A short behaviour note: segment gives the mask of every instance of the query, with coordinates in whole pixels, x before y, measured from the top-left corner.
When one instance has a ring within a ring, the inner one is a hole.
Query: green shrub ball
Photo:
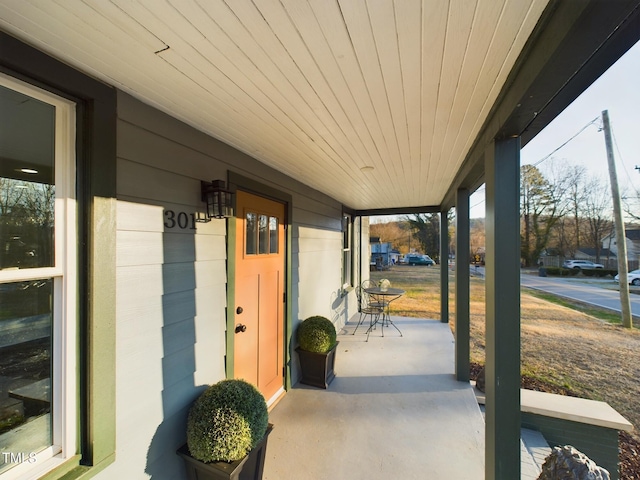
[[[187,444],[192,457],[206,463],[217,461],[232,462],[241,459],[249,453],[265,435],[268,424],[268,412],[264,397],[254,386],[242,380],[223,380],[205,390],[192,406],[188,415],[187,434]]]
[[[312,316],[303,321],[297,329],[297,337],[300,348],[307,351],[317,353],[325,353],[332,349],[336,343],[336,331],[334,325],[327,318],[320,316]]]

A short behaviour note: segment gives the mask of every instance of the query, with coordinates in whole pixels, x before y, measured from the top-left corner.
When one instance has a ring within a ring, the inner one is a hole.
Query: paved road
[[[620,295],[617,289],[611,290],[604,287],[615,285],[611,279],[593,280],[593,284],[589,284],[575,278],[568,279],[553,277],[540,277],[533,274],[523,273],[521,276],[521,285],[526,287],[533,288],[551,293],[571,299],[620,312]],[[631,308],[632,314],[636,319],[640,320],[640,295],[636,294],[631,294]]]

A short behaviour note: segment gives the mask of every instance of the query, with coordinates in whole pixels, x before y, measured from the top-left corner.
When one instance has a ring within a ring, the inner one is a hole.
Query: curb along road
[[[587,283],[582,279],[568,279],[549,277],[538,277],[533,274],[521,273],[521,285],[525,287],[531,288],[567,298],[576,301],[619,312],[621,311],[620,304],[620,298],[616,283],[611,280],[594,280]],[[640,295],[631,293],[631,308],[633,319],[640,322]],[[612,290],[606,287],[614,287]]]

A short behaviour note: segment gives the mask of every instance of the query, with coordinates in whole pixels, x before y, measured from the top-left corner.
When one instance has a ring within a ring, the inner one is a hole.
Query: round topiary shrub
[[[297,337],[300,348],[307,351],[317,353],[325,353],[332,349],[336,343],[336,331],[334,325],[327,318],[320,316],[312,316],[303,321],[299,326],[297,330]]]
[[[187,444],[192,457],[206,463],[217,461],[231,462],[239,460],[248,454],[265,435],[268,424],[268,414],[266,402],[262,394],[252,385],[243,380],[222,380],[206,389],[194,403],[189,412],[187,427]]]

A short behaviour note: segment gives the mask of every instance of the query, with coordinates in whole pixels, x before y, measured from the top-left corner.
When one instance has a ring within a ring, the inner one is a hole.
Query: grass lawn
[[[523,374],[546,383],[556,385],[577,396],[607,402],[634,425],[636,439],[640,430],[640,329],[629,330],[601,319],[601,314],[575,305],[565,305],[523,288],[521,296],[521,370]],[[407,293],[392,304],[392,315],[423,318],[440,318],[440,308],[439,267],[397,265],[384,272],[370,272],[373,280],[388,279],[393,287],[404,289]],[[471,339],[471,362],[484,364],[485,346],[485,301],[484,279],[472,277],[470,285]],[[449,324],[455,329],[454,274],[450,271],[449,300]]]

